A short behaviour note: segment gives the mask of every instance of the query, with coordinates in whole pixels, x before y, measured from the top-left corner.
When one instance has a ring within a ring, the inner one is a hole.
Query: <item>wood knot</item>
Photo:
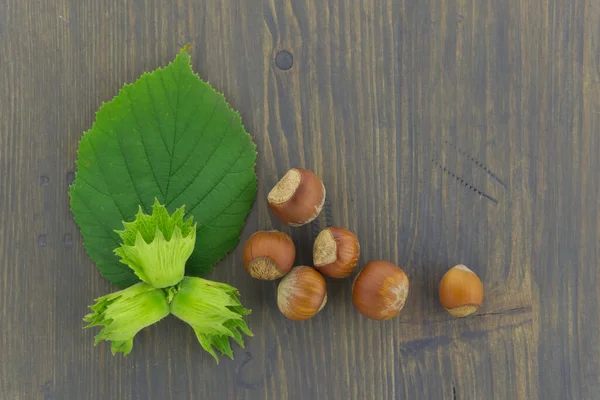
[[[290,52],[283,50],[277,53],[275,57],[275,64],[279,69],[284,70],[290,70],[293,65],[293,56]]]

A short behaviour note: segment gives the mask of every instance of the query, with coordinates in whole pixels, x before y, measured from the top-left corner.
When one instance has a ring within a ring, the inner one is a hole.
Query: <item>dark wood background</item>
[[[597,272],[600,242],[600,2],[596,0],[328,0],[324,1],[268,0],[0,0],[0,399],[18,399],[171,399],[597,399],[600,388],[600,276]],[[357,232],[362,244],[361,265],[376,257],[399,263],[411,278],[411,293],[405,309],[397,319],[383,323],[364,319],[351,305],[351,280],[328,281],[330,303],[315,319],[301,323],[288,321],[276,310],[276,283],[251,280],[241,266],[241,245],[208,278],[236,285],[252,313],[248,320],[256,336],[218,365],[199,347],[190,328],[172,318],[139,334],[130,357],[112,356],[108,345],[93,346],[94,330],[82,330],[82,318],[93,299],[115,289],[99,275],[85,252],[69,210],[67,188],[73,178],[78,139],[93,123],[95,110],[143,72],[167,64],[188,41],[192,47],[193,67],[238,109],[258,146],[259,194],[242,239],[258,229],[284,229],[266,210],[266,192],[289,167],[300,166],[315,170],[328,186],[328,204],[318,222],[291,232],[298,248],[298,263],[309,263],[312,239],[325,224],[343,225]],[[447,268],[461,261],[480,274],[486,289],[485,304],[474,317],[453,321],[437,302],[437,283]],[[293,67],[283,71],[274,60],[282,49],[293,54]]]

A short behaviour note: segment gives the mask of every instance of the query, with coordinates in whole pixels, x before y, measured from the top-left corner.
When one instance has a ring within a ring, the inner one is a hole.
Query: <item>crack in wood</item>
[[[474,314],[473,317],[482,317],[487,316],[502,315],[519,314],[533,311],[531,306],[523,306],[525,307],[510,308],[512,309],[503,310],[488,312],[489,313]]]
[[[533,312],[531,306],[523,306],[504,310],[492,311],[485,313],[477,314],[473,314],[467,317],[468,319],[472,319],[488,317],[516,316]],[[464,319],[452,317],[444,314],[442,318],[428,321],[428,319],[422,323],[426,325],[445,324],[462,324]],[[407,325],[419,325],[419,323],[407,323]],[[524,322],[530,322],[529,318],[528,320]],[[513,326],[511,325],[505,325],[508,326]]]
[[[474,186],[463,178],[451,171],[443,165],[434,159],[430,160],[439,168],[448,175],[454,178],[458,182],[462,184],[465,187],[471,190],[479,195],[479,196],[495,205],[498,205],[498,200],[486,193]]]
[[[496,175],[485,165],[480,161],[468,153],[447,140],[444,140],[445,144],[453,148],[460,154],[465,157],[472,162],[478,167],[484,171],[498,184],[502,187],[504,191],[507,191],[507,187],[501,179]]]

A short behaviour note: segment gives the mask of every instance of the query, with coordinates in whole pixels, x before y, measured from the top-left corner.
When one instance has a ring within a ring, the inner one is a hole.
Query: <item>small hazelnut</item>
[[[353,287],[353,302],[358,311],[368,318],[376,320],[387,320],[392,318],[400,312],[404,305],[409,292],[409,281],[404,271],[397,266],[387,261],[371,261],[360,272],[355,279]]]
[[[326,190],[321,180],[312,172],[308,170],[300,168],[295,168],[288,171],[274,187],[268,195],[268,205],[273,214],[281,221],[291,226],[301,226],[311,222],[320,215],[326,196]]]
[[[325,305],[327,301],[326,284],[324,277],[313,268],[305,266],[299,266],[294,268],[283,278],[279,284],[277,292],[277,304],[279,309],[283,315],[292,320],[305,320],[310,318],[317,314]]]
[[[243,260],[245,268],[252,277],[264,280],[272,280],[280,278],[289,272],[293,265],[295,258],[296,252],[294,244],[290,236],[282,232],[276,231],[258,231],[251,236],[245,244],[243,252]]]
[[[443,307],[454,317],[464,317],[474,313],[481,306],[483,299],[483,286],[478,276],[472,271],[464,265],[457,265],[446,272],[441,281],[439,291],[440,301]]]
[[[315,241],[313,249],[313,259],[315,267],[318,271],[332,278],[343,278],[349,276],[354,270],[358,262],[360,251],[359,243],[357,238],[353,233],[346,229],[339,227],[328,227],[320,232]]]

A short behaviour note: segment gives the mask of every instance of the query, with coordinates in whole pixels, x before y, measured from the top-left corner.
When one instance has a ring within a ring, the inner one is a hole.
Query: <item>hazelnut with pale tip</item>
[[[368,318],[376,320],[387,320],[393,318],[401,311],[404,306],[409,293],[409,281],[407,276],[401,268],[389,262],[377,260],[369,262],[361,271],[354,280],[353,291],[353,302],[358,311]]]
[[[483,300],[483,286],[480,279],[474,272],[464,265],[460,264],[455,266],[446,272],[441,281],[439,291],[440,301],[443,307],[454,317],[464,317],[475,313],[481,305]]]
[[[327,301],[326,283],[324,277],[313,268],[306,266],[299,266],[292,269],[279,284],[277,292],[277,304],[279,309],[283,315],[292,320],[305,320],[311,318],[323,309]]]

